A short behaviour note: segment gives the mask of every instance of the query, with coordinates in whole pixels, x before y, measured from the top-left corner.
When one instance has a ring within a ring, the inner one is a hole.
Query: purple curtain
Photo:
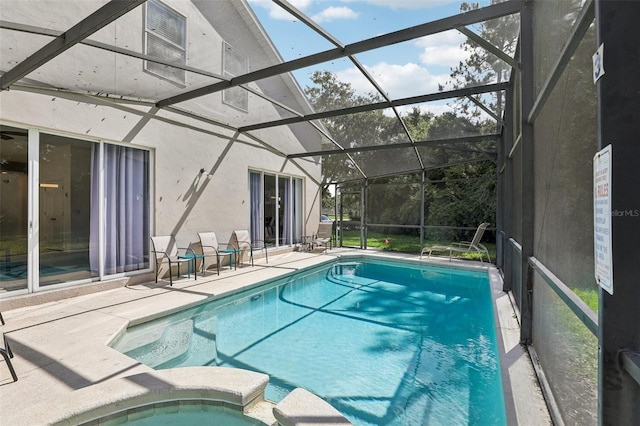
[[[250,172],[250,207],[251,211],[250,218],[250,234],[252,241],[263,240],[264,238],[262,234],[263,230],[263,222],[261,218],[261,205],[262,207],[261,198],[261,173]]]
[[[90,269],[94,275],[98,275],[99,271],[99,199],[99,183],[100,161],[100,152],[98,144],[93,144],[92,148],[91,165],[90,222],[89,254],[90,258]]]
[[[302,220],[301,197],[301,179],[293,178],[292,181],[292,212],[293,232],[292,236],[293,238],[293,242],[297,242],[301,241],[301,235],[302,237],[301,228]]]
[[[285,184],[283,185],[284,193],[282,196],[284,204],[283,221],[282,227],[283,231],[282,240],[284,244],[291,244],[291,216],[291,190],[290,192],[291,184],[291,179],[287,178],[280,178],[285,180]]]
[[[105,209],[104,274],[114,274],[148,267],[149,239],[149,186],[148,153],[142,150],[121,146],[104,144],[104,193]],[[97,146],[94,150],[93,163],[91,221],[91,261],[92,269],[97,269],[98,249],[98,180],[97,165],[100,161]]]

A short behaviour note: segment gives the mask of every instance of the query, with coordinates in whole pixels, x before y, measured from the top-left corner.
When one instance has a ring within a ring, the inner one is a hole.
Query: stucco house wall
[[[0,93],[0,122],[4,125],[62,135],[88,141],[105,141],[149,149],[151,153],[152,235],[175,234],[179,246],[196,243],[198,231],[215,231],[222,242],[228,241],[233,229],[250,229],[249,170],[302,178],[304,182],[304,235],[316,231],[320,213],[319,183],[321,179],[320,161],[287,160],[283,153],[319,149],[319,141],[285,127],[264,130],[248,135],[238,133],[233,127],[281,117],[282,112],[258,96],[250,94],[246,113],[224,103],[220,92],[174,106],[200,115],[181,114],[178,110],[157,108],[152,101],[215,82],[214,78],[189,72],[184,86],[166,80],[143,70],[143,60],[102,51],[83,45],[77,45],[35,71],[16,87]],[[250,71],[274,64],[279,58],[245,2],[209,2],[168,0],[163,2],[187,18],[187,66],[222,75],[222,51],[225,41],[251,58]],[[33,25],[63,31],[106,2],[40,2],[27,2],[2,0],[4,20],[11,22],[29,22]],[[93,35],[92,40],[142,53],[144,29],[144,4]],[[263,83],[268,91],[285,91],[292,107],[307,112],[309,108],[300,89],[292,78],[286,76]],[[34,51],[50,39],[42,36],[21,34],[3,30],[2,52],[28,39]],[[259,84],[251,84],[252,90],[263,91]],[[11,69],[11,63],[1,63],[3,70]]]

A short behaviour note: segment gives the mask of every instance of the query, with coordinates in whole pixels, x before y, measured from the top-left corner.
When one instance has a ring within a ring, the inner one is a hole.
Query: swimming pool
[[[188,425],[209,424],[214,424],[218,426],[259,426],[265,424],[257,420],[245,416],[239,412],[214,401],[201,400],[203,401],[170,401],[133,408],[89,423],[86,425],[97,424],[104,426],[114,426],[126,424],[132,426]]]
[[[489,284],[486,272],[444,268],[419,264],[362,258],[327,265],[300,272],[251,291],[195,307],[130,329],[115,343],[115,348],[140,361],[157,369],[197,365],[229,366],[262,372],[271,375],[266,397],[278,402],[295,387],[302,387],[324,398],[357,425],[380,424],[506,424],[506,419]]]

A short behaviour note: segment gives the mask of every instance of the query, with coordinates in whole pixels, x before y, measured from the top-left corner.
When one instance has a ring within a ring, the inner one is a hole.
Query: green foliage
[[[504,81],[511,66],[478,44],[469,39],[460,46],[469,53],[469,57],[451,70],[451,80],[445,84],[440,86],[440,90],[456,89],[460,88]],[[520,22],[518,13],[500,18],[486,21],[478,25],[476,32],[484,39],[504,53],[511,55],[515,53]],[[454,105],[457,112],[471,119],[478,119],[482,113],[476,102],[484,102],[489,109],[495,112],[498,117],[502,116],[504,94],[500,92],[492,95],[490,101],[487,103],[488,96],[479,95],[473,96],[473,100],[468,97],[456,99]],[[467,12],[479,8],[478,3],[463,2],[460,7],[460,12]],[[492,5],[504,0],[491,0]]]
[[[333,212],[335,207],[335,198],[331,193],[326,185],[322,187],[322,212],[329,211]]]
[[[373,180],[369,183],[367,199],[368,203],[368,219],[369,223],[383,224],[420,225],[420,208],[421,204],[420,181],[420,175],[411,174]],[[414,230],[408,230],[407,233],[414,234]]]
[[[363,151],[357,153],[357,164],[346,154],[325,155],[323,159],[324,182],[353,182],[355,187],[361,187],[363,176],[368,169],[382,175],[385,166],[392,172],[398,164],[409,173],[380,179],[370,179],[367,186],[367,223],[410,225],[418,225],[423,214],[428,225],[475,227],[484,221],[495,225],[496,191],[495,139],[479,142],[457,142],[453,144],[421,144],[415,149],[404,149],[381,151]],[[345,115],[340,115],[323,120],[323,124],[336,142],[326,149],[369,147],[373,145],[391,145],[395,142],[407,142],[407,136],[400,121],[377,110]],[[433,141],[495,133],[495,120],[479,120],[480,115],[467,107],[459,107],[455,111],[436,116],[415,107],[401,118],[413,141]],[[339,81],[334,74],[325,71],[314,73],[312,77],[313,86],[305,88],[305,92],[316,111],[333,110],[382,101],[378,94],[357,95],[350,84]],[[452,87],[462,87],[470,83],[485,83],[502,74],[502,61],[490,61],[485,51],[467,42],[463,47],[473,50],[473,54],[468,61],[452,71]],[[484,23],[480,31],[507,51],[511,48],[506,35],[514,22],[499,20],[495,25],[506,28],[494,28]],[[360,217],[360,198],[356,196],[343,199],[343,213],[354,219]],[[428,181],[424,194],[425,210],[421,211],[422,200],[421,183],[423,169]],[[501,107],[499,98],[491,107],[500,115]],[[333,205],[329,197],[323,197],[323,209]],[[414,229],[409,229],[401,232],[414,237],[419,233]],[[473,10],[477,5],[464,3],[462,10]],[[418,163],[417,151],[423,163]],[[477,101],[487,101],[478,97]]]
[[[403,117],[406,126],[412,138],[416,141],[428,140],[429,132],[434,115],[431,113],[424,113],[417,107],[413,107],[411,111],[407,115]]]
[[[599,308],[599,294],[597,290],[591,289],[575,288],[571,290],[573,290],[575,294],[590,307],[594,312],[598,312]]]
[[[340,115],[322,120],[323,124],[338,145],[333,144],[324,148],[330,149],[345,148],[383,144],[385,134],[394,126],[393,119],[384,116],[382,110],[354,114]],[[350,84],[339,81],[335,75],[327,71],[315,71],[311,78],[314,85],[304,90],[314,109],[319,112],[338,109],[379,102],[382,100],[378,94],[370,94],[366,96],[356,95]],[[323,172],[325,182],[338,182],[362,178],[362,174],[349,156],[342,154],[324,156],[323,162]],[[369,153],[359,157],[359,162],[364,161],[373,154]]]

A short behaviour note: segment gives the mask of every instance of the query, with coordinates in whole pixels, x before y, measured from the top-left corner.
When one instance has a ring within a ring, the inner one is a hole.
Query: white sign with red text
[[[611,217],[612,217],[611,198],[611,145],[609,145],[594,155],[593,164],[594,200],[594,243],[595,277],[597,282],[604,290],[613,295],[613,275],[612,248]]]

